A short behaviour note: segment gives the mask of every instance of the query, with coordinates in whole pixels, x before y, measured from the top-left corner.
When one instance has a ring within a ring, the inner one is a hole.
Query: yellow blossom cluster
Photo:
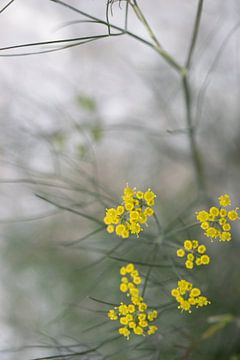
[[[225,208],[231,205],[231,200],[229,194],[224,194],[226,195],[222,195],[218,198],[220,207],[212,207],[207,211],[203,210],[196,213],[196,218],[201,224],[201,228],[205,231],[204,234],[212,240],[214,239],[218,239],[221,241],[231,241],[231,226],[230,222],[238,220],[240,215],[238,213],[239,207],[229,210]]]
[[[143,297],[140,296],[140,292],[138,286],[142,281],[138,271],[132,263],[131,263],[127,265],[120,268],[121,279],[120,291],[126,294],[127,298],[126,303],[121,302],[121,304],[113,309],[109,310],[108,314],[109,320],[118,320],[121,326],[118,331],[122,335],[128,339],[131,333],[138,335],[144,336],[153,334],[157,331],[158,327],[150,324],[158,317],[158,312],[155,310],[151,311],[147,311],[148,305],[144,301]]]
[[[124,190],[124,193],[122,197],[123,201],[121,205],[117,206],[116,208],[112,208],[106,209],[106,213],[104,218],[104,222],[107,226],[107,233],[115,233],[119,236],[123,238],[128,238],[131,233],[139,237],[139,233],[143,230],[142,225],[147,223],[149,217],[153,216],[154,212],[153,208],[156,196],[153,191],[149,188],[146,192],[138,191],[137,192],[136,188],[132,188],[127,185]]]
[[[191,309],[192,307],[196,307],[196,308],[205,306],[209,304],[210,304],[210,302],[206,297],[201,295],[201,291],[200,289],[196,287],[194,288],[191,282],[185,280],[182,280],[178,281],[178,287],[173,289],[172,288],[171,294],[176,300],[179,304],[178,308],[182,311],[186,311],[190,313],[191,313]]]
[[[186,257],[185,265],[187,269],[193,269],[194,265],[200,266],[202,265],[206,265],[210,263],[210,258],[206,253],[205,255],[206,250],[206,246],[202,244],[201,244],[196,240],[185,240],[184,242],[184,246],[181,248],[177,250],[177,256],[182,258]]]

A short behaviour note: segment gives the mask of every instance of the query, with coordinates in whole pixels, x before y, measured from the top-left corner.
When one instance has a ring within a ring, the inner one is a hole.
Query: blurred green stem
[[[192,159],[194,165],[197,185],[200,192],[204,193],[206,189],[205,184],[204,177],[203,168],[200,156],[196,142],[195,131],[193,124],[192,113],[191,89],[189,82],[189,72],[192,58],[196,43],[199,31],[200,25],[201,16],[203,7],[203,0],[198,0],[198,6],[197,11],[194,23],[193,31],[190,45],[188,53],[185,67],[186,71],[182,73],[182,86],[184,94],[185,105],[186,111],[186,122],[187,124],[190,143]]]
[[[199,0],[198,3],[197,13],[196,16],[194,24],[193,35],[192,33],[192,38],[188,54],[185,67],[188,69],[190,68],[192,57],[195,47],[199,30],[200,23],[202,11],[203,5],[203,0]]]
[[[201,160],[196,141],[195,133],[193,125],[192,112],[191,90],[189,82],[189,73],[191,62],[197,39],[199,30],[202,11],[203,5],[203,0],[198,0],[198,6],[196,15],[194,23],[193,32],[187,58],[185,67],[180,66],[175,59],[165,52],[141,10],[136,0],[132,0],[130,3],[139,20],[141,21],[152,40],[153,41],[155,50],[168,61],[168,63],[174,67],[178,71],[181,76],[181,81],[184,97],[185,106],[186,112],[186,121],[187,125],[191,151],[192,160],[194,168],[197,186],[200,193],[205,193],[205,184],[204,179],[203,168]]]
[[[184,96],[185,105],[186,113],[186,120],[191,151],[192,161],[194,166],[196,181],[198,189],[201,193],[204,193],[205,189],[205,184],[204,179],[203,168],[199,152],[196,141],[195,132],[192,119],[192,109],[191,92],[188,78],[188,74],[187,72],[182,74],[182,85]]]
[[[183,67],[179,64],[177,62],[168,52],[164,50],[148,22],[140,8],[136,0],[133,0],[130,4],[132,7],[139,20],[141,21],[144,26],[150,37],[153,41],[154,45],[154,49],[176,70],[181,73],[183,71]]]

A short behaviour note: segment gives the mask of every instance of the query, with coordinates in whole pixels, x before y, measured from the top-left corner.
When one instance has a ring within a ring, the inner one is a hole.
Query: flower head
[[[201,228],[205,231],[204,234],[212,240],[214,239],[218,239],[221,241],[231,241],[231,226],[230,222],[235,221],[239,219],[238,208],[227,210],[225,208],[231,205],[231,200],[229,194],[225,194],[218,197],[219,203],[219,208],[214,206],[209,209],[209,211],[202,210],[196,213],[196,218],[201,224]]]
[[[127,299],[125,303],[121,302],[119,306],[118,306],[113,309],[109,310],[108,314],[109,320],[118,320],[120,324],[119,333],[128,339],[132,333],[133,334],[141,336],[152,335],[157,331],[158,327],[150,324],[158,317],[158,312],[155,310],[149,311],[147,304],[141,296],[137,284],[134,283],[134,279],[140,279],[140,280],[136,281],[141,283],[141,278],[137,269],[136,270],[134,264],[130,263],[120,268],[120,274],[122,275],[120,287],[120,291],[124,293]]]
[[[185,280],[182,280],[178,281],[178,287],[171,290],[171,294],[176,300],[179,303],[178,308],[182,311],[186,311],[190,313],[192,312],[192,307],[196,307],[196,308],[208,305],[210,302],[206,297],[201,295],[201,291],[198,287],[193,287],[192,283]]]
[[[188,269],[193,269],[196,264],[198,266],[202,265],[206,265],[210,263],[210,258],[209,256],[205,254],[207,249],[205,245],[201,244],[196,240],[186,240],[184,241],[184,245],[183,247],[178,249],[176,253],[178,257],[184,258],[185,256],[185,267]]]
[[[124,192],[122,197],[123,203],[115,208],[110,208],[106,209],[106,213],[104,218],[104,222],[107,226],[106,230],[109,233],[115,233],[119,236],[123,238],[128,238],[132,234],[136,235],[138,238],[140,233],[143,229],[142,225],[147,223],[148,219],[154,215],[153,205],[154,205],[156,196],[150,188],[146,192],[138,191],[134,188],[132,188],[127,185],[124,189]]]

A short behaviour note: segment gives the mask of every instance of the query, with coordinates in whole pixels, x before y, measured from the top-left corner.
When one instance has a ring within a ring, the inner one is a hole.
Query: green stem
[[[191,96],[191,92],[187,73],[186,73],[182,75],[182,85],[184,96],[185,105],[186,111],[186,120],[191,151],[191,155],[194,168],[196,181],[199,190],[202,194],[205,190],[205,184],[204,179],[203,168],[196,142],[196,140],[194,128],[192,122],[192,117]]]
[[[139,20],[141,21],[153,42],[155,46],[152,47],[176,70],[180,73],[185,69],[179,64],[177,62],[166,50],[164,50],[148,22],[141,10],[136,0],[133,0],[132,4],[130,1],[130,4],[132,7]]]
[[[195,47],[198,35],[200,24],[201,17],[203,5],[203,0],[199,0],[198,5],[197,12],[194,24],[193,35],[192,33],[192,38],[188,54],[185,67],[188,69],[190,68],[191,64],[192,57]]]
[[[192,58],[196,43],[199,31],[201,17],[203,5],[203,0],[198,0],[198,6],[194,24],[192,37],[187,57],[185,68],[188,71],[182,72],[182,85],[184,96],[185,105],[186,111],[186,121],[188,129],[188,133],[189,137],[191,152],[192,159],[195,171],[196,182],[199,190],[201,193],[205,192],[205,184],[204,179],[203,168],[198,149],[196,142],[195,132],[194,130],[192,118],[192,108],[191,93],[191,89],[189,83],[189,72]]]
[[[158,48],[162,48],[162,47],[159,42],[153,31],[145,17],[140,8],[136,0],[133,0],[133,3],[130,3],[134,11],[141,22],[142,22],[146,29],[149,34],[150,37]]]

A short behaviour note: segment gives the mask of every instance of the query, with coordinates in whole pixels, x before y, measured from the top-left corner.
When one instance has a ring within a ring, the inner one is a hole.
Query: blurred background
[[[118,202],[126,182],[143,190],[151,187],[158,196],[156,211],[162,224],[171,229],[194,222],[194,212],[205,205],[199,198],[189,142],[183,96],[179,76],[153,49],[126,35],[114,36],[60,51],[24,56],[19,54],[50,49],[48,44],[29,48],[3,50],[8,46],[103,34],[108,31],[104,25],[78,21],[86,18],[52,1],[16,0],[0,14],[0,202],[1,249],[0,254],[0,317],[1,321],[0,342],[0,360],[24,360],[73,351],[70,345],[74,344],[76,352],[90,348],[112,336],[114,327],[106,318],[107,306],[89,298],[101,299],[110,303],[119,303],[118,282],[119,262],[109,259],[106,254],[116,248],[119,240],[105,233],[101,222],[106,208]],[[209,0],[204,3],[200,30],[190,76],[192,96],[193,125],[196,129],[196,139],[203,166],[203,174],[207,195],[215,201],[220,194],[229,193],[235,206],[239,206],[240,150],[240,69],[240,3],[236,0],[225,1]],[[218,359],[240,360],[239,299],[240,295],[239,274],[239,257],[240,253],[239,226],[235,224],[233,242],[226,244],[211,244],[210,252],[215,259],[205,272],[197,275],[213,304],[191,316],[180,315],[175,307],[159,319],[160,334],[149,342],[153,353],[140,352],[135,341],[126,348],[124,339],[105,346],[96,354],[85,355],[92,359],[161,359]],[[181,65],[185,62],[190,43],[197,2],[192,0],[148,1],[138,0],[160,42]],[[159,282],[159,290],[152,289],[151,300],[154,305],[169,302],[167,279],[175,281],[176,269],[171,268],[167,270],[155,269],[155,280]],[[72,0],[69,4],[103,20],[106,16],[106,1],[92,0]],[[141,260],[150,245],[133,242],[122,244],[117,255],[132,260]],[[113,5],[110,21],[123,28],[125,15],[123,1]],[[148,40],[148,34],[134,14],[129,13],[129,30]],[[199,228],[190,228],[189,232],[176,232],[170,240],[181,243],[182,238],[200,236]],[[158,258],[159,264],[175,253],[163,246]],[[197,340],[208,330],[205,340],[195,347]],[[152,223],[150,233],[154,231],[156,225]],[[8,3],[2,1],[1,9]]]

